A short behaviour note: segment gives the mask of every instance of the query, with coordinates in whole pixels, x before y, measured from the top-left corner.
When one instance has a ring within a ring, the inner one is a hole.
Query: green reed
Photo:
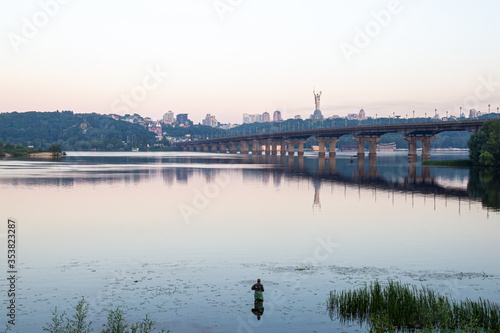
[[[411,285],[389,280],[387,285],[382,285],[377,281],[356,290],[331,291],[327,303],[330,316],[333,320],[336,315],[342,322],[357,321],[361,324],[365,323],[372,324],[372,320],[384,319],[388,325],[395,327],[399,331],[407,331],[425,329],[443,331],[474,328],[480,331],[485,329],[489,332],[500,332],[500,305],[481,299],[474,301],[467,299],[463,301],[457,301],[446,296],[440,295],[428,287],[422,286],[421,288]]]
[[[61,313],[56,306],[52,313],[52,319],[43,328],[43,330],[51,333],[89,333],[93,332],[92,323],[89,319],[89,305],[83,297],[76,306],[73,314],[68,316],[65,311]],[[101,333],[155,333],[155,321],[150,318],[147,314],[144,319],[135,323],[129,323],[126,318],[126,313],[119,306],[114,310],[108,310],[107,322],[103,326]],[[169,330],[161,329],[161,332],[169,333]],[[5,332],[9,330],[8,326]]]

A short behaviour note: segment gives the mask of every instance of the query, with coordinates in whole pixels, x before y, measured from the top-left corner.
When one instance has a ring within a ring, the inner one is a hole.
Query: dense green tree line
[[[0,140],[0,157],[4,157],[8,154],[15,157],[20,157],[27,156],[34,153],[45,152],[42,148],[35,149],[31,148],[27,148],[20,145],[15,145],[9,142],[5,144]],[[63,153],[60,145],[52,144],[47,151],[48,152],[55,154]]]
[[[486,121],[482,128],[476,133],[472,134],[469,143],[469,158],[473,164],[476,164],[488,166],[500,166],[500,119]]]
[[[148,144],[152,145],[156,136],[140,125],[112,119],[106,116],[93,113],[89,114],[75,114],[69,111],[60,112],[42,112],[4,113],[0,114],[0,141],[7,142],[26,147],[33,146],[35,150],[39,148],[47,149],[53,144],[61,145],[62,150],[111,150],[130,149],[134,147],[145,148]]]

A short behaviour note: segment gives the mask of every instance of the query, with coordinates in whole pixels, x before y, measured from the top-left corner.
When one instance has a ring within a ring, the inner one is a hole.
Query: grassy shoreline
[[[450,166],[455,167],[471,167],[475,165],[469,160],[467,159],[458,159],[456,160],[434,160],[422,161],[422,165],[429,166],[442,166],[446,167]]]
[[[326,305],[332,321],[335,315],[343,322],[350,322],[369,323],[372,328],[369,332],[384,332],[425,330],[427,332],[439,332],[460,330],[474,332],[500,332],[500,305],[481,299],[474,301],[469,299],[458,301],[437,293],[431,289],[424,286],[420,287],[391,280],[384,286],[377,280],[364,287],[354,290],[331,291]]]

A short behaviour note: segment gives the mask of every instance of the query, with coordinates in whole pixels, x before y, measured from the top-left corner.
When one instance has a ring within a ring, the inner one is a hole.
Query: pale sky
[[[242,113],[261,113],[280,109],[286,119],[299,113],[305,119],[314,111],[313,88],[322,92],[321,107],[324,116],[343,115],[365,109],[367,116],[411,115],[413,109],[417,116],[433,115],[435,107],[443,117],[447,109],[453,115],[458,115],[460,105],[466,110],[472,107],[487,113],[489,103],[493,113],[500,105],[500,2],[492,0],[479,1],[405,0],[398,1],[360,0],[130,0],[115,1],[77,0],[5,1],[0,12],[0,112],[72,110],[76,112],[118,113],[137,113],[159,119],[165,112],[186,113],[197,124],[208,112],[224,123],[242,123]]]

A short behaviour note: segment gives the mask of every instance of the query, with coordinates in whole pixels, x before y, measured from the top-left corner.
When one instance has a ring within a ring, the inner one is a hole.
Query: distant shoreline
[[[0,158],[13,158],[11,157],[17,158],[21,157],[38,158],[61,158],[61,157],[66,155],[65,152],[59,152],[55,153],[51,152],[37,152],[35,153],[29,153],[25,155],[19,156],[15,156],[12,154],[6,153],[0,154]]]

